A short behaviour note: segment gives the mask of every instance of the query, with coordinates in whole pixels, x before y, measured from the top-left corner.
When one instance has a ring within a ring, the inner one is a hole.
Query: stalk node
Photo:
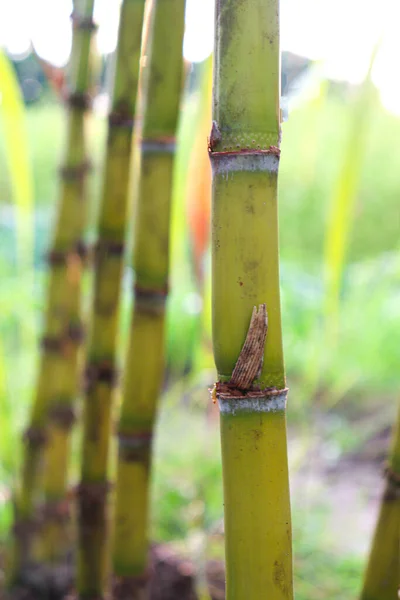
[[[41,339],[40,344],[43,351],[49,353],[58,354],[62,351],[64,344],[65,339],[61,336],[56,336],[44,335]]]
[[[66,403],[60,401],[53,404],[50,409],[48,414],[51,421],[63,429],[68,430],[72,427],[76,420],[76,414],[74,409]]]
[[[262,388],[258,386],[254,386],[249,390],[244,391],[237,388],[230,382],[217,382],[213,388],[212,393],[216,399],[222,398],[225,399],[239,399],[262,398],[271,399],[276,396],[283,395],[288,393],[288,388],[278,389],[274,387]]]
[[[265,344],[268,327],[268,318],[265,304],[261,304],[258,310],[254,306],[246,339],[233,371],[230,383],[236,388],[240,390],[247,390],[251,388],[255,379],[260,375],[263,363]]]
[[[119,456],[124,458],[126,461],[131,462],[147,460],[149,458],[150,454],[153,436],[152,430],[148,432],[143,432],[128,434],[120,431],[117,436],[118,438],[118,442]]]
[[[400,498],[400,486],[399,486],[395,484],[394,485],[392,481],[389,481],[386,487],[383,497],[383,502],[395,502],[399,500]]]
[[[75,254],[84,261],[85,260],[89,258],[90,252],[88,247],[84,240],[78,240],[75,246]]]
[[[83,342],[85,338],[86,334],[86,332],[85,328],[82,323],[74,322],[76,323],[70,323],[68,327],[68,341],[71,341],[75,343],[75,344],[79,344]]]
[[[89,256],[89,251],[87,246],[84,241],[80,240],[73,246],[72,250],[68,250],[54,249],[47,253],[47,261],[50,266],[67,266],[69,258],[75,255],[83,261],[88,260]]]
[[[118,241],[108,240],[103,238],[98,240],[94,247],[94,254],[97,261],[107,256],[118,258],[122,257],[124,253],[125,247],[124,242]]]
[[[274,145],[270,145],[269,147],[264,149],[259,146],[252,148],[241,148],[239,144],[238,150],[231,150],[213,151],[209,145],[209,153],[211,158],[220,156],[222,157],[248,155],[265,155],[274,156],[278,158],[280,157],[281,152],[280,148]]]
[[[108,118],[109,128],[119,128],[124,129],[133,130],[135,126],[135,120],[132,116],[130,112],[113,111],[109,114]]]
[[[384,470],[384,474],[388,481],[389,482],[395,487],[399,487],[400,489],[400,474],[393,470],[390,465],[386,465]]]
[[[142,287],[135,283],[134,290],[135,306],[142,312],[146,312],[154,314],[164,313],[166,301],[168,294],[168,284],[162,289],[155,289]]]
[[[91,109],[92,105],[92,98],[90,94],[86,92],[73,91],[65,93],[65,101],[68,107],[72,109],[80,110],[85,111]]]
[[[98,26],[91,17],[83,17],[75,11],[73,11],[70,16],[73,26],[74,30],[88,31],[92,32],[97,30]]]
[[[29,426],[25,431],[23,438],[24,442],[28,444],[32,448],[34,447],[39,448],[45,446],[48,440],[48,436],[47,432],[44,427],[40,426]]]
[[[400,499],[400,475],[392,469],[388,463],[384,470],[384,475],[386,479],[386,486],[383,497],[383,502],[394,502]]]
[[[278,172],[280,159],[279,155],[269,150],[255,149],[251,150],[225,151],[209,152],[213,176],[216,177],[221,176],[225,178],[232,174],[239,172],[251,173],[252,172],[262,172],[277,176]]]
[[[98,382],[114,387],[118,381],[118,371],[112,363],[107,361],[89,364],[86,369],[85,376],[85,387],[86,393],[91,393]]]
[[[208,150],[210,155],[231,155],[254,154],[271,154],[279,157],[281,152],[279,147],[280,139],[280,133],[276,132],[243,131],[235,133],[229,130],[225,130],[221,131],[217,122],[213,120],[210,136],[207,140],[208,144]]]
[[[174,154],[176,149],[176,140],[175,136],[162,136],[158,137],[150,138],[145,138],[141,140],[141,151],[143,154],[148,153],[167,153]]]
[[[233,394],[231,389],[229,393],[217,393],[219,408],[221,413],[234,415],[238,413],[259,413],[284,412],[286,408],[288,389],[279,390],[274,388],[264,390],[247,392],[245,395],[241,395]]]
[[[100,523],[105,522],[102,518],[103,514],[107,509],[107,504],[105,500],[112,487],[111,483],[107,481],[103,482],[99,481],[100,482],[81,482],[76,488],[76,493],[78,500],[78,517],[80,525],[80,528],[83,532],[87,530],[91,532]]]
[[[67,330],[63,335],[56,336],[44,335],[41,339],[40,345],[44,352],[58,355],[67,354],[70,344],[78,345],[82,343],[85,337],[85,329],[80,323],[69,323]]]
[[[86,160],[78,164],[74,165],[64,166],[60,167],[60,175],[64,181],[78,181],[83,180],[86,176],[92,169],[92,165],[90,161]]]

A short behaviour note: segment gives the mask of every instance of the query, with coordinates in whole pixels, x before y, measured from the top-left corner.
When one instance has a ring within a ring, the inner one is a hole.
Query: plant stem
[[[286,395],[280,312],[277,196],[280,133],[279,0],[255,0],[249,4],[238,0],[218,0],[216,7],[216,29],[213,90],[213,124],[209,142],[213,182],[212,226],[212,269],[213,347],[219,382],[215,389],[220,408],[225,514],[227,600],[263,599],[274,600],[293,598],[290,500],[289,492],[286,431]]]
[[[181,94],[183,65],[182,52],[185,0],[155,0],[153,7],[153,23],[146,88],[141,147],[141,163],[138,186],[133,261],[136,276],[134,309],[131,324],[131,336],[125,370],[125,381],[118,437],[119,448],[116,496],[115,538],[113,552],[114,573],[116,577],[115,598],[122,598],[127,592],[134,599],[141,597],[146,576],[148,548],[147,538],[151,445],[158,398],[163,380],[164,354],[165,307],[168,290],[170,214],[175,147],[175,139]]]
[[[116,356],[118,323],[124,255],[124,243],[128,206],[130,166],[132,155],[132,136],[138,84],[145,0],[124,0],[122,4],[115,69],[114,86],[109,117],[108,135],[95,262],[91,332],[88,347],[86,371],[86,388],[84,397],[83,442],[80,486],[78,490],[79,536],[78,559],[78,587],[79,598],[101,598],[105,592],[108,570],[108,506],[107,502],[109,455],[112,407],[117,371]]]
[[[400,583],[400,406],[399,408],[397,424],[393,432],[393,441],[386,472],[386,481],[378,518],[363,584],[361,600],[397,600]]]
[[[81,273],[85,247],[82,239],[84,233],[86,205],[86,183],[88,168],[86,145],[85,115],[90,105],[88,90],[90,82],[90,46],[94,26],[92,19],[94,0],[81,3],[82,13],[73,12],[74,35],[69,70],[67,141],[63,166],[60,171],[61,182],[58,214],[52,248],[48,258],[50,270],[47,304],[42,342],[42,354],[39,367],[38,381],[29,424],[24,436],[24,449],[21,484],[17,494],[16,505],[15,539],[10,580],[15,581],[21,576],[23,568],[33,560],[33,534],[37,526],[36,520],[37,502],[39,493],[41,465],[45,447],[49,439],[48,425],[49,411],[53,421],[64,431],[68,430],[73,421],[70,403],[76,393],[77,357],[83,334],[79,311]],[[62,473],[66,465],[57,463],[57,471]]]

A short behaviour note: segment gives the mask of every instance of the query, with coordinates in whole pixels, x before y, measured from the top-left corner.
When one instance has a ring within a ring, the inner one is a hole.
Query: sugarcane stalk
[[[399,408],[397,424],[393,431],[393,440],[385,475],[385,485],[365,575],[360,600],[397,600],[400,587],[400,406]]]
[[[38,525],[36,517],[40,489],[42,460],[47,443],[54,441],[48,432],[49,410],[53,421],[63,429],[68,430],[73,420],[69,403],[70,394],[76,395],[76,360],[83,333],[79,312],[80,285],[82,265],[85,254],[85,247],[82,239],[85,224],[86,200],[86,182],[89,165],[87,156],[85,118],[90,105],[88,90],[90,82],[90,47],[94,24],[92,19],[94,0],[87,0],[79,5],[80,13],[75,5],[72,17],[73,25],[73,43],[69,67],[67,97],[67,136],[63,166],[60,170],[59,208],[51,250],[48,255],[49,271],[48,297],[44,320],[44,334],[41,341],[42,350],[35,396],[28,426],[25,432],[21,482],[16,497],[16,520],[14,526],[14,542],[10,581],[14,582],[20,577],[23,570],[33,559],[33,543]],[[61,462],[56,468],[61,473],[65,467]]]
[[[227,600],[257,599],[280,600],[293,598],[291,528],[286,429],[286,390],[282,344],[279,279],[277,186],[280,151],[280,105],[279,0],[219,0],[216,5],[216,18],[213,93],[213,121],[209,144],[212,173],[212,314],[214,356],[218,374],[214,397],[218,400],[220,411],[224,499]]]
[[[117,337],[124,253],[124,244],[128,209],[129,183],[135,110],[138,84],[145,0],[124,0],[122,4],[114,76],[114,85],[108,122],[108,134],[95,260],[91,332],[87,350],[86,383],[84,399],[82,461],[80,484],[78,488],[78,527],[79,531],[77,588],[80,598],[101,598],[106,591],[108,570],[107,558],[109,544],[107,496],[112,407],[117,376]]]
[[[140,149],[141,160],[136,207],[133,259],[135,274],[134,300],[129,347],[126,362],[122,406],[118,432],[118,459],[116,495],[115,534],[113,548],[113,564],[115,580],[114,598],[138,599],[142,595],[147,573],[148,539],[149,483],[153,429],[164,371],[165,308],[168,291],[170,210],[172,190],[176,132],[180,102],[183,69],[182,46],[184,23],[185,0],[155,0],[153,7],[153,25],[148,59],[149,64],[145,82],[142,137]]]

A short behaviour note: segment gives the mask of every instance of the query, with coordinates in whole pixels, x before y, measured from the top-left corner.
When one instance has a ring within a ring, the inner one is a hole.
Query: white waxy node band
[[[213,175],[227,175],[234,172],[246,171],[244,172],[255,171],[277,173],[279,165],[279,155],[272,153],[253,151],[254,152],[232,153],[210,153],[210,156]]]
[[[248,396],[234,397],[226,395],[219,395],[218,398],[219,409],[222,414],[229,414],[234,416],[239,413],[242,414],[247,412],[252,413],[256,412],[261,413],[267,413],[272,412],[285,411],[287,402],[288,389],[278,390],[272,392],[268,392],[264,395],[256,396]]]

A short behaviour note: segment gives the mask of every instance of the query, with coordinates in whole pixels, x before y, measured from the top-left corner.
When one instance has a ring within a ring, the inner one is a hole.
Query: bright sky
[[[322,62],[324,73],[330,77],[359,83],[365,76],[372,51],[376,43],[381,39],[380,48],[373,71],[373,79],[380,91],[383,104],[390,110],[400,115],[400,78],[398,74],[398,58],[400,54],[400,37],[397,32],[400,21],[400,0],[380,0],[379,4],[374,0],[282,0],[281,17],[282,48]],[[42,57],[60,66],[67,62],[71,41],[71,31],[69,18],[72,8],[72,0],[14,0],[10,2],[2,2],[0,8],[0,44],[13,54],[21,54],[27,51],[31,40]],[[214,0],[187,0],[187,16],[184,52],[186,58],[193,61],[200,61],[207,57],[212,50]],[[111,52],[115,47],[118,22],[119,0],[96,0],[96,19],[99,24],[97,41],[101,53]]]

